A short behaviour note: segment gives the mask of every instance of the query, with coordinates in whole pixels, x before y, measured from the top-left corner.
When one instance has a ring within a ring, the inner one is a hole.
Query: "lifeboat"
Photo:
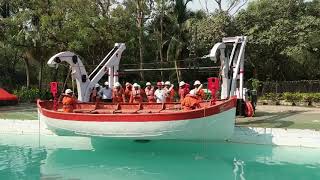
[[[221,66],[215,68],[221,69],[220,78],[208,78],[208,88],[212,94],[212,100],[201,102],[200,108],[188,111],[182,110],[180,103],[141,103],[137,104],[131,103],[110,104],[104,103],[89,103],[90,95],[96,83],[100,81],[103,76],[108,75],[109,87],[113,87],[115,83],[119,82],[119,64],[122,52],[126,49],[125,44],[121,43],[116,43],[114,47],[93,71],[89,74],[86,70],[79,56],[72,52],[61,52],[51,57],[47,63],[51,67],[57,68],[61,63],[65,63],[69,64],[72,74],[72,80],[76,81],[77,96],[79,102],[75,110],[71,113],[62,112],[61,104],[58,103],[57,97],[58,91],[57,82],[52,82],[51,91],[55,101],[46,101],[38,100],[37,102],[40,120],[45,122],[49,129],[60,135],[75,135],[142,140],[166,139],[201,140],[224,140],[229,138],[233,132],[236,114],[236,109],[237,101],[243,101],[243,89],[244,55],[246,40],[246,36],[237,36],[235,37],[223,38],[222,43],[216,43],[211,50],[209,55],[205,56],[215,62],[220,61]],[[238,99],[235,92],[236,88],[240,90]],[[216,97],[219,90],[220,97]],[[233,72],[231,77],[230,75],[231,70]],[[226,50],[231,53],[225,53]],[[221,86],[218,84],[221,80]]]
[[[0,89],[0,105],[14,105],[18,103],[18,99],[17,96],[14,95],[9,93],[5,90],[1,88]]]
[[[129,139],[146,139],[150,140],[157,139],[164,139],[205,140],[220,140],[229,138],[232,135],[235,121],[236,97],[221,101],[217,101],[213,104],[210,102],[201,102],[201,108],[188,111],[181,110],[180,103],[151,103],[131,104],[127,103],[119,104],[110,104],[100,103],[97,105],[93,103],[79,103],[73,113],[66,113],[62,112],[61,105],[57,111],[53,110],[53,101],[44,101],[38,100],[37,104],[38,106],[40,119],[45,122],[49,129],[59,135],[77,135]]]

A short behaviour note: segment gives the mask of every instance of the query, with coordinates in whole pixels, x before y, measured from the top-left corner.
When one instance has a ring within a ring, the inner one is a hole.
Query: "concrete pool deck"
[[[320,148],[320,108],[289,106],[281,106],[259,105],[257,109],[255,117],[247,118],[240,117],[236,119],[236,125],[234,135],[230,138],[230,142],[242,143],[263,144],[285,146],[315,147]],[[38,122],[36,106],[28,104],[22,104],[18,106],[0,107],[0,134],[8,134],[31,135],[38,134],[48,136],[55,136],[51,131],[47,130],[45,125]]]

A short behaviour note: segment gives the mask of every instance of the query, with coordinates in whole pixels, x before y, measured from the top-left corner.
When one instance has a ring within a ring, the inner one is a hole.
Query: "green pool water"
[[[313,180],[320,179],[320,149],[264,146],[264,145],[235,144],[229,143],[162,141],[142,142],[105,140],[99,139],[64,137],[25,135],[0,135],[0,180],[21,179],[38,179],[49,180],[64,179],[75,180],[80,179],[89,180],[93,179],[138,180],[177,180],[210,180],[214,179],[223,180],[242,180],[246,179],[269,180],[276,179],[287,180],[291,180],[295,179],[302,180],[308,179]]]

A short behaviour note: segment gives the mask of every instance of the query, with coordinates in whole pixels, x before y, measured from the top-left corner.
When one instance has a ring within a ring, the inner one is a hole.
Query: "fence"
[[[298,81],[269,81],[263,82],[261,86],[260,85],[260,90],[258,95],[261,96],[265,95],[267,93],[277,93],[292,92],[311,93],[315,93],[320,92],[320,80],[302,80]]]

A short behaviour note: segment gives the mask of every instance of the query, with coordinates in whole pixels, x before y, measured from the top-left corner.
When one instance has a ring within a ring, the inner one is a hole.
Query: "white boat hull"
[[[231,109],[209,116],[193,119],[170,121],[160,121],[138,122],[112,122],[107,121],[103,122],[91,121],[77,121],[56,119],[45,116],[40,112],[39,113],[40,119],[47,125],[49,129],[60,135],[71,135],[92,136],[113,138],[126,139],[145,139],[149,140],[160,139],[172,139],[195,140],[225,140],[231,137],[234,129],[236,107]]]

